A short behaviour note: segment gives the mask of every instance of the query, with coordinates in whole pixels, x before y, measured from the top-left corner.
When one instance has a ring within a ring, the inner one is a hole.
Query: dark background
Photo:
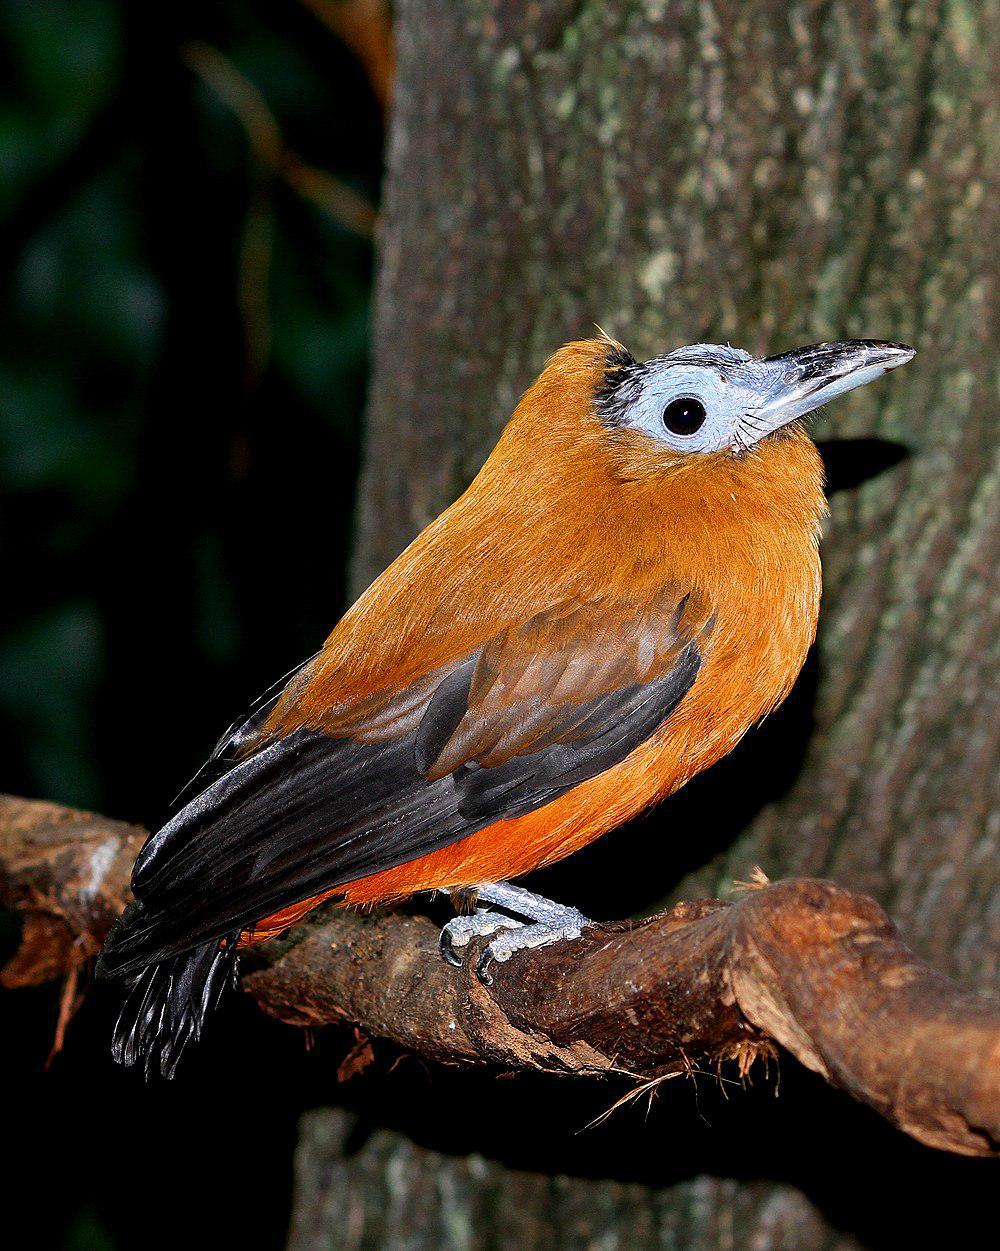
[[[304,4],[252,2],[160,6],[98,0],[2,0],[4,110],[0,114],[3,337],[0,341],[0,480],[4,613],[0,652],[1,789],[83,806],[151,826],[233,717],[260,691],[317,647],[343,607],[369,349],[371,239],[273,171],[264,156],[272,114],[288,151],[376,205],[383,139],[381,105],[356,57]],[[459,1153],[478,1151],[520,1168],[668,1185],[682,1177],[778,1179],[804,1191],[835,1229],[851,1231],[868,1247],[967,1245],[978,1222],[990,1219],[984,1169],[918,1147],[787,1062],[780,1081],[737,1094],[708,1074],[663,1088],[649,1114],[644,1103],[580,1133],[620,1092],[601,1086],[451,1075],[379,1050],[370,1071],[343,1087],[335,1073],[352,1040],[332,1032],[316,1039],[268,1021],[236,995],[174,1084],[147,1086],[107,1057],[115,990],[92,991],[48,1069],[59,987],[1,995],[5,1231],[16,1247],[103,1248],[281,1246],[287,1226],[298,1117],[304,1108],[336,1102],[360,1111],[356,1148],[373,1125],[396,1125],[420,1143]],[[809,731],[816,672],[808,671],[787,707],[715,774],[677,797],[673,818],[703,834],[697,846],[669,852],[675,878],[719,848],[795,776]],[[639,828],[560,867],[553,893],[608,916],[655,902],[670,884],[660,871],[632,882],[621,869],[643,845]],[[844,486],[888,470],[899,458],[871,448],[840,468]],[[225,71],[243,112],[204,79],[206,64]]]
[[[130,4],[108,0],[3,0],[2,31],[0,441],[3,615],[0,643],[0,787],[153,824],[229,722],[259,692],[318,646],[342,609],[368,350],[372,244],[262,167],[242,121],[191,66],[192,46],[206,42],[258,88],[295,156],[375,203],[381,174],[382,117],[367,77],[351,52],[301,4]],[[98,993],[71,1028],[67,1050],[44,1074],[58,1003],[58,987],[0,997],[4,1143],[14,1158],[4,1171],[6,1242],[11,1214],[22,1217],[32,1245],[99,1248],[196,1243],[225,1231],[212,1245],[279,1245],[285,1229],[303,1039],[246,1011],[218,1034],[215,1063],[198,1061],[187,1083],[151,1091],[113,1069],[105,1054],[113,1004]],[[238,1186],[254,1198],[239,1212],[231,1200]],[[260,295],[260,308],[247,310],[240,291]]]

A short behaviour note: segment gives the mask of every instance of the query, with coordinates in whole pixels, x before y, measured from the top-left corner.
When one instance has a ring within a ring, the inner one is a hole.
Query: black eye
[[[662,419],[667,429],[676,435],[690,435],[696,432],[703,424],[706,418],[705,406],[695,398],[685,397],[676,399],[667,404],[663,412]]]

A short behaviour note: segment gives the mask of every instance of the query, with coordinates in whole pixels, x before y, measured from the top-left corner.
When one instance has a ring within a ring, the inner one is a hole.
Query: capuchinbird
[[[698,344],[639,363],[619,344],[603,336],[557,350],[522,400],[479,474],[464,494],[423,531],[341,619],[321,651],[223,737],[185,804],[146,843],[134,864],[133,901],[105,941],[98,972],[129,986],[112,1045],[116,1059],[170,1075],[235,973],[239,949],[277,934],[323,900],[374,907],[427,891],[474,892],[479,908],[444,927],[442,953],[457,962],[474,934],[491,937],[480,957],[481,976],[520,949],[578,936],[587,918],[508,882],[573,852],[672,792],[724,755],[789,693],[815,635],[821,584],[817,537],[825,508],[820,457],[799,420],[818,406],[911,360],[912,348],[866,340],[818,344],[763,359],[725,345]]]

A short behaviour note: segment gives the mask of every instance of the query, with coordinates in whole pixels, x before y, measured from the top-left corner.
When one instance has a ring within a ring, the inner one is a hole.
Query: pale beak
[[[866,340],[812,344],[787,353],[754,362],[755,385],[763,400],[748,414],[745,430],[755,442],[840,395],[875,380],[912,359],[915,350],[904,344]]]

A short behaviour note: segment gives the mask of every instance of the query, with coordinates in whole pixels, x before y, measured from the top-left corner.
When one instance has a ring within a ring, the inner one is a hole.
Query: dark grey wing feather
[[[102,974],[127,977],[143,967],[254,924],[279,909],[442,848],[501,819],[524,815],[621,762],[664,723],[696,680],[709,628],[703,621],[700,634],[675,648],[664,671],[647,682],[633,682],[554,709],[538,750],[521,749],[500,762],[485,765],[469,757],[439,777],[430,771],[470,712],[470,692],[483,651],[442,672],[408,731],[389,741],[365,742],[302,727],[266,745],[216,780],[149,839],[136,863],[132,887],[138,904],[110,935],[101,959]]]

